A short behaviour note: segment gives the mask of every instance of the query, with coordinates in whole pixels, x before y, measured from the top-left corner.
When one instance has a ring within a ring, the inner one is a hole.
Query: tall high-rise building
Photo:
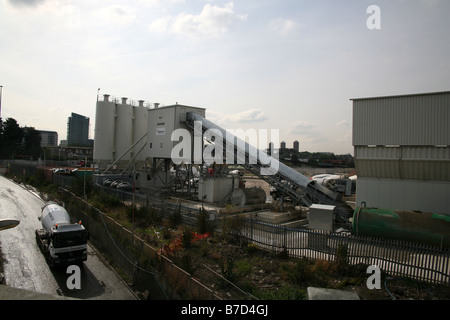
[[[67,132],[67,140],[68,146],[89,146],[90,142],[89,141],[89,118],[75,113],[72,113],[68,119]]]
[[[294,141],[293,145],[293,149],[297,152],[299,152],[299,141],[295,140],[297,141]]]

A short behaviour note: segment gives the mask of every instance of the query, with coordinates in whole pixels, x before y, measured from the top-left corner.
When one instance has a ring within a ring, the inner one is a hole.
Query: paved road
[[[69,289],[66,283],[71,274],[66,272],[68,268],[62,267],[50,269],[36,243],[35,236],[35,230],[42,227],[38,218],[41,208],[44,203],[39,197],[26,189],[1,176],[0,177],[0,218],[11,218],[20,220],[20,224],[16,228],[0,231],[0,245],[4,260],[4,274],[7,286],[15,288],[24,289],[46,294],[59,295],[81,299],[124,300],[137,299],[114,272],[106,265],[102,261],[92,246],[88,247],[88,260],[81,266],[81,289]]]

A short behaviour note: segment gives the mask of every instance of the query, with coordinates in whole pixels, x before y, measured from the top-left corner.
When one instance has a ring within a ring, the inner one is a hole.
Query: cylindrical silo
[[[144,165],[146,158],[146,153],[144,149],[147,141],[145,138],[138,142],[144,135],[147,134],[148,120],[149,109],[145,107],[141,104],[137,107],[133,107],[133,125],[132,142],[134,145],[137,141],[138,143],[134,146],[133,151],[133,157],[135,155],[136,167],[141,167]]]
[[[109,95],[105,95],[105,101],[98,101],[96,105],[96,114],[94,136],[94,148],[93,152],[94,162],[97,163],[100,169],[106,168],[106,165],[112,162],[114,158],[115,117],[115,104],[108,101]]]
[[[116,104],[115,146],[115,156],[114,160],[118,160],[120,158],[119,162],[117,164],[120,169],[126,166],[131,158],[131,153],[128,151],[132,145],[132,118],[133,110],[131,105],[125,104]]]
[[[241,206],[257,204],[264,204],[266,201],[266,194],[264,190],[260,188],[239,188],[241,189],[236,189],[232,191],[231,199],[231,203],[234,205]]]

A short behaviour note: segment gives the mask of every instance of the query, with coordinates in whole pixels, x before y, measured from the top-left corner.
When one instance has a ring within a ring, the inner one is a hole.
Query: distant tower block
[[[284,141],[283,140],[280,144],[280,149],[286,149],[286,142]]]
[[[299,141],[295,140],[297,141],[294,141],[293,146],[294,151],[299,152]]]

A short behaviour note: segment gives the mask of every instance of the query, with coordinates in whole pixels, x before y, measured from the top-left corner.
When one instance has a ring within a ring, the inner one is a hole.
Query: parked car
[[[71,174],[71,170],[66,168],[54,168],[53,171],[53,173],[58,174]]]
[[[114,180],[110,179],[105,179],[107,180],[103,181],[103,185],[106,186],[110,186]]]
[[[114,181],[110,184],[111,189],[112,188],[117,188],[120,184],[124,182],[125,181],[120,180],[116,180]]]
[[[133,187],[130,183],[126,182],[121,182],[123,183],[120,183],[117,187],[118,190],[127,191],[133,191]]]

